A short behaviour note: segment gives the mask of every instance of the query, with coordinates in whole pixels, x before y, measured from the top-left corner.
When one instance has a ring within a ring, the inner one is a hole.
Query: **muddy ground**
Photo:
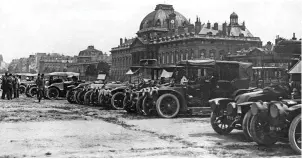
[[[164,119],[156,117],[145,117],[134,114],[128,114],[122,110],[109,110],[99,107],[91,107],[73,104],[69,104],[66,100],[44,100],[39,104],[36,99],[31,98],[22,97],[19,99],[13,99],[12,101],[0,100],[0,157],[233,157],[298,157],[286,142],[279,142],[271,147],[258,146],[255,142],[249,142],[245,141],[242,131],[236,129],[230,134],[226,136],[222,136],[215,133],[211,127],[209,121],[209,117],[201,116],[182,116],[172,119]]]

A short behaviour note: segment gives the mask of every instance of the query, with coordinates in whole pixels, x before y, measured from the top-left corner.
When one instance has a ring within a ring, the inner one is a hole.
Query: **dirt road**
[[[208,117],[201,117],[197,116],[191,117],[180,117],[173,119],[163,119],[156,117],[144,117],[133,114],[128,114],[124,111],[120,110],[107,110],[97,107],[90,107],[70,104],[65,100],[45,100],[40,103],[33,99],[24,97],[10,101],[4,100],[0,100],[0,157],[298,157],[287,143],[278,143],[271,147],[258,146],[256,143],[244,141],[244,137],[241,131],[237,130],[226,136],[222,136],[215,133],[211,128]]]

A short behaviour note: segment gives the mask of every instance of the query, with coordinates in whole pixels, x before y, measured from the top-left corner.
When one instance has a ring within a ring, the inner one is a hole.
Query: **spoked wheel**
[[[153,98],[149,97],[147,97],[143,99],[143,103],[142,104],[144,115],[148,116],[153,115],[151,114],[155,111],[153,110],[156,110]]]
[[[245,115],[243,120],[242,127],[244,135],[247,141],[253,141],[252,136],[251,138],[250,128],[250,124],[252,116],[251,110],[249,110]]]
[[[30,97],[36,97],[37,95],[37,87],[32,87],[29,89],[29,93]]]
[[[301,114],[299,114],[299,115],[295,117],[290,126],[288,135],[289,137],[289,141],[290,145],[294,151],[301,155]]]
[[[54,100],[52,99],[57,99],[59,96],[59,90],[56,88],[52,87],[48,89],[47,94],[48,98]]]
[[[93,92],[90,96],[90,100],[93,106],[95,106],[99,105],[98,98],[98,93],[97,92]]]
[[[222,109],[220,112],[212,112],[211,115],[210,119],[211,125],[215,132],[221,135],[226,135],[230,133],[234,128],[230,126],[229,121],[228,123],[227,116],[223,114],[225,113],[223,112],[226,111]]]
[[[137,109],[133,108],[133,101],[130,100],[130,96],[128,95],[126,95],[123,101],[123,109],[127,111],[129,113],[134,113],[137,111],[135,110]]]
[[[250,131],[252,138],[257,144],[262,145],[271,145],[277,142],[278,138],[278,137],[276,134],[276,132],[270,130],[270,126],[268,122],[268,121],[261,120],[259,117],[259,115],[254,115],[251,120],[250,127]]]
[[[75,91],[73,90],[68,90],[66,96],[68,102],[72,104],[76,103],[74,97],[74,95]]]
[[[140,96],[142,97],[139,97],[136,103],[136,112],[141,115],[143,115],[142,103],[143,103],[144,96]]]
[[[91,91],[86,92],[84,96],[84,104],[86,105],[90,105],[91,103],[90,97],[93,92],[93,90],[89,90]]]
[[[169,93],[160,96],[156,103],[156,108],[157,112],[161,117],[166,118],[172,118],[179,114],[180,108],[180,104],[178,98],[174,95]]]
[[[21,86],[19,88],[20,94],[24,94],[26,89],[27,88],[23,85],[19,85]]]
[[[77,94],[77,98],[78,104],[84,105],[84,96],[86,92],[87,91],[82,90]]]
[[[82,90],[75,90],[74,97],[73,98],[75,102],[75,103],[80,104],[80,102],[77,97],[78,95]]]
[[[105,102],[104,101],[105,96],[103,94],[99,94],[98,99],[99,104],[102,106],[104,106]]]
[[[123,101],[125,96],[123,92],[118,92],[114,94],[111,99],[111,104],[114,109],[119,110],[123,109]]]

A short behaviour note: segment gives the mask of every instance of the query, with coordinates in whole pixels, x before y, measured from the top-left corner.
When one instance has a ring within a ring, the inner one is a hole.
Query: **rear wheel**
[[[143,100],[142,104],[144,115],[150,116],[151,114],[152,116],[153,111],[156,110],[155,106],[153,102],[153,98],[149,97],[145,97]]]
[[[178,99],[175,95],[168,93],[160,96],[156,103],[156,108],[158,115],[164,118],[172,118],[179,114],[180,108],[180,104]]]
[[[111,104],[114,109],[119,110],[123,109],[123,101],[125,96],[123,92],[118,92],[114,94],[111,99]]]
[[[32,97],[36,97],[37,95],[37,87],[34,86],[30,88],[29,91],[29,96]]]
[[[210,119],[211,125],[215,132],[221,135],[226,135],[230,133],[233,129],[233,127],[231,127],[227,119],[227,116],[223,114],[224,110],[222,109],[220,113],[218,113],[212,112],[211,115]]]
[[[27,88],[23,85],[19,85],[21,86],[19,88],[20,94],[24,94],[26,89]]]
[[[295,117],[290,126],[288,135],[289,137],[289,141],[290,145],[294,151],[301,155],[301,114],[299,114],[299,115]]]
[[[259,115],[253,115],[250,124],[250,131],[253,141],[260,145],[271,145],[277,142],[278,138],[278,137],[275,132],[274,132],[270,130],[270,126],[268,122],[269,121],[260,120]]]
[[[251,138],[250,128],[250,124],[252,116],[251,110],[249,110],[245,115],[243,120],[242,127],[244,135],[245,136],[247,141],[253,141],[252,136]]]
[[[57,99],[59,96],[59,90],[58,89],[54,87],[50,87],[47,92],[47,95],[49,99],[54,100],[52,99]]]

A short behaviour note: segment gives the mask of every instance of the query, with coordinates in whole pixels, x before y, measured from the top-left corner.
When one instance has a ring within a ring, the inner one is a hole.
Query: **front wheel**
[[[114,109],[119,110],[123,109],[123,101],[125,96],[123,92],[118,92],[114,94],[111,99],[111,104]]]
[[[139,97],[136,103],[136,112],[141,115],[143,115],[143,111],[142,107],[143,99],[146,97],[142,96],[140,97]]]
[[[30,97],[36,97],[37,95],[37,87],[32,87],[29,89],[29,93]]]
[[[56,88],[54,87],[52,87],[48,89],[47,94],[48,98],[52,100],[55,99],[57,99],[59,96],[59,90]]]
[[[134,109],[133,106],[134,105],[132,100],[131,102],[130,99],[129,95],[127,95],[124,97],[123,104],[123,109],[127,111],[127,113],[135,113],[136,111],[135,107]]]
[[[178,114],[180,110],[180,104],[178,99],[175,95],[168,93],[160,96],[156,103],[156,107],[157,113],[158,113],[160,117],[167,118],[172,118],[178,115]]]
[[[260,145],[271,145],[277,142],[278,138],[278,137],[274,131],[270,131],[270,126],[268,122],[268,121],[261,120],[259,117],[259,115],[256,115],[252,116],[250,124],[250,131],[253,141]]]
[[[77,97],[78,104],[84,105],[84,96],[86,92],[87,91],[81,90],[78,92],[76,99]]]
[[[226,135],[230,133],[233,129],[233,126],[232,128],[227,120],[227,116],[223,114],[223,112],[221,114],[213,112],[211,114],[210,121],[211,125],[215,132],[221,135]],[[224,111],[225,110],[220,110],[223,111]]]
[[[23,85],[19,85],[21,86],[19,88],[20,94],[24,94],[26,89],[27,88]]]
[[[153,102],[153,98],[147,97],[145,99],[144,97],[142,104],[144,115],[149,116],[151,116],[153,111],[154,110],[156,109]]]
[[[251,110],[249,110],[245,115],[243,120],[242,127],[244,135],[247,141],[251,141],[249,142],[253,141],[252,136],[251,138],[250,128],[250,124],[252,116]]]
[[[90,97],[93,92],[93,90],[89,90],[91,91],[86,92],[84,96],[84,104],[86,105],[90,105],[91,102]]]
[[[76,103],[74,97],[74,91],[72,90],[68,90],[66,96],[68,102],[72,104]]]
[[[288,134],[289,137],[289,141],[290,145],[294,151],[301,155],[301,114],[299,114],[299,115],[295,117],[290,126]]]

